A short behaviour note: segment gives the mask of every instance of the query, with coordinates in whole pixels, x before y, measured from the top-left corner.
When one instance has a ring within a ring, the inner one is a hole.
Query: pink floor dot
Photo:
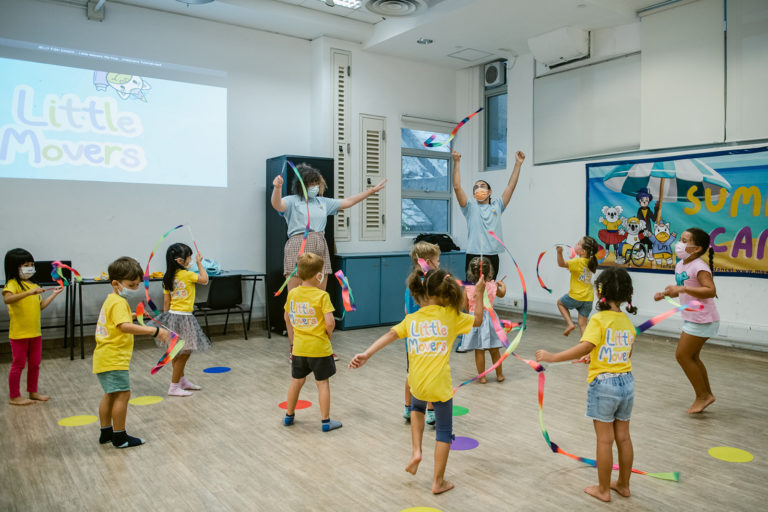
[[[303,400],[298,400],[296,407],[297,410],[307,408],[312,406],[312,402]],[[285,401],[278,404],[281,409],[287,409],[287,402]]]

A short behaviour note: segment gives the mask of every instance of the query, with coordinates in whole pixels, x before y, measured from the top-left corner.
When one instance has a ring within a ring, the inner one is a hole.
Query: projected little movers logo
[[[59,96],[52,94],[46,95],[41,107],[35,108],[34,89],[27,85],[18,85],[14,90],[10,109],[14,124],[0,127],[0,165],[11,165],[23,159],[36,168],[64,165],[82,165],[106,168],[117,168],[127,171],[142,171],[147,165],[144,149],[140,145],[118,142],[121,137],[135,138],[143,133],[141,119],[135,113],[120,111],[116,101],[111,98],[89,97],[82,99],[72,93]],[[55,138],[57,133],[70,135],[70,140],[59,140]],[[102,140],[89,140],[95,136]]]

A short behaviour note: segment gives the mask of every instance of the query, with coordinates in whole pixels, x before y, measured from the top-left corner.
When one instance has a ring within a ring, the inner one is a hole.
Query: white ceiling
[[[324,36],[360,43],[368,51],[455,68],[462,68],[514,54],[528,53],[527,39],[566,26],[577,26],[589,29],[605,28],[637,21],[636,10],[659,3],[661,0],[425,0],[431,7],[413,16],[383,18],[364,9],[354,10],[341,7],[329,7],[321,0],[217,0],[209,4],[188,6],[176,0],[106,0],[107,17],[110,3],[133,5],[278,33],[309,40]],[[415,43],[421,37],[432,39],[434,43],[427,46]],[[458,52],[463,59],[448,56]]]

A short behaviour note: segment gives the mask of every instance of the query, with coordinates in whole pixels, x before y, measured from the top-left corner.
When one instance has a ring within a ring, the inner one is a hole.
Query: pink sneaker
[[[180,383],[171,383],[168,392],[168,396],[174,396],[185,397],[190,396],[193,394],[191,391],[187,391],[182,388]]]
[[[199,385],[195,384],[190,381],[184,376],[182,376],[179,382],[180,385],[183,390],[190,390],[195,391],[203,389]]]

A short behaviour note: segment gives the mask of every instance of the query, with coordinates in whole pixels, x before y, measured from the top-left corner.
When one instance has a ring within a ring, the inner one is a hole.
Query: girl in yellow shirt
[[[407,283],[412,295],[422,307],[417,311],[407,315],[403,321],[377,340],[363,353],[357,354],[349,364],[349,368],[358,368],[380,349],[398,339],[406,339],[409,361],[408,380],[412,395],[411,404],[412,457],[406,466],[406,471],[415,475],[422,458],[422,442],[427,402],[433,402],[435,413],[436,443],[434,472],[432,492],[438,494],[451,489],[455,486],[444,478],[452,438],[452,401],[453,391],[450,373],[449,359],[454,341],[458,334],[466,334],[474,327],[481,326],[483,319],[483,308],[482,299],[485,282],[481,275],[474,294],[475,310],[474,315],[460,313],[465,305],[464,293],[456,278],[443,269],[431,269],[425,274],[421,268],[415,268],[409,277]]]
[[[168,248],[166,254],[167,269],[163,278],[164,304],[164,312],[158,316],[158,321],[177,333],[185,342],[184,348],[172,361],[172,378],[168,393],[169,396],[190,396],[192,390],[201,390],[200,386],[196,385],[185,377],[185,366],[192,352],[208,350],[212,343],[202,330],[193,313],[195,298],[195,284],[206,285],[209,280],[202,262],[202,256],[198,251],[196,258],[199,275],[188,270],[191,264],[192,250],[187,244],[175,243]],[[165,348],[167,343],[157,340],[159,346]]]
[[[556,301],[558,309],[566,322],[567,326],[563,334],[567,337],[575,328],[570,312],[571,309],[576,309],[578,313],[578,323],[580,331],[583,334],[586,327],[589,315],[592,309],[593,295],[592,278],[597,269],[598,263],[596,257],[599,246],[595,239],[585,236],[573,247],[577,257],[566,262],[563,257],[563,248],[560,244],[556,247],[558,266],[568,269],[571,275],[569,292]]]
[[[40,294],[45,291],[29,279],[35,274],[34,257],[26,250],[18,248],[8,251],[4,261],[6,284],[2,292],[4,302],[8,305],[10,321],[9,337],[12,353],[12,363],[9,377],[10,405],[30,405],[37,401],[48,401],[49,397],[38,393],[38,380],[42,346],[40,314],[64,288],[58,287],[45,299],[41,300]],[[21,397],[20,389],[21,374],[27,362],[27,388],[29,399]]]

